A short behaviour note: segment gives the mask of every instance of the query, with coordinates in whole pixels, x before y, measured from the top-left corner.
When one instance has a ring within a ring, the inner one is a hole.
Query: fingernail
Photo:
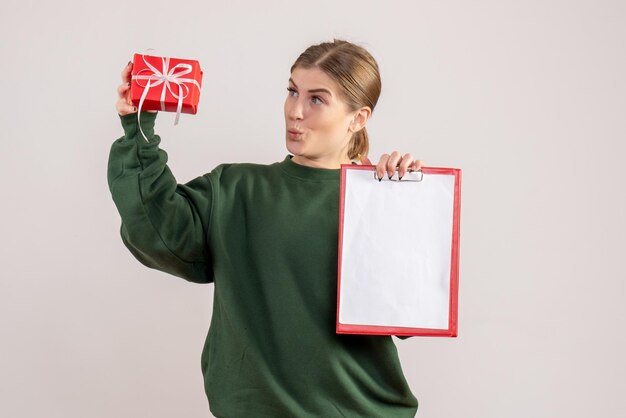
[[[127,84],[129,87],[131,84],[130,80]]]
[[[389,175],[388,173],[388,178],[390,181],[393,175]]]
[[[401,180],[403,176],[399,176],[398,180],[400,181]]]
[[[137,112],[137,107],[132,108],[134,109],[134,112]]]
[[[129,61],[127,65],[128,66],[132,64],[132,61]]]
[[[382,181],[382,177],[381,176],[378,180],[379,182]]]

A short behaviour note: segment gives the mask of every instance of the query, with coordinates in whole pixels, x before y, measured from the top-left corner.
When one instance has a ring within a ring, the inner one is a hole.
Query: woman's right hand
[[[116,108],[119,115],[122,116],[138,112],[137,109],[133,104],[130,99],[131,75],[133,63],[129,61],[128,65],[122,70],[121,76],[123,83],[117,87],[118,99],[116,104]]]
[[[130,99],[131,76],[133,65],[132,61],[129,61],[126,67],[122,70],[121,76],[123,83],[117,88],[118,94],[118,100],[116,104],[116,108],[120,116],[129,115],[127,114],[137,113],[137,106],[136,108]],[[154,113],[158,112],[155,110],[149,110],[146,112]]]

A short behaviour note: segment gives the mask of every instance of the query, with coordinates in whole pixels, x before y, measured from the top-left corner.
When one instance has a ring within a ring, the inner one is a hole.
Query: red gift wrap
[[[134,54],[130,97],[132,102],[140,111],[151,110],[156,110],[172,112],[177,112],[176,123],[180,113],[197,114],[202,78],[202,71],[198,61],[192,60],[153,56],[141,54]]]

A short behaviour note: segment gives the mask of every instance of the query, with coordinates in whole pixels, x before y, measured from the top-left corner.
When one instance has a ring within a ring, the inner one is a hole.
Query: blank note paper
[[[460,169],[424,168],[421,176],[414,174],[408,175],[401,181],[384,179],[380,182],[374,178],[373,166],[342,166],[341,197],[337,333],[412,335],[457,336],[458,251],[460,196]]]

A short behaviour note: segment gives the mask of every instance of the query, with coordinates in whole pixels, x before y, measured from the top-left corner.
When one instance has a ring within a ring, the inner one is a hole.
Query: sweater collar
[[[282,170],[289,175],[295,177],[305,180],[331,180],[338,181],[340,178],[340,169],[327,169],[310,167],[298,164],[292,161],[292,155],[287,155],[285,159],[280,163],[279,163]]]

